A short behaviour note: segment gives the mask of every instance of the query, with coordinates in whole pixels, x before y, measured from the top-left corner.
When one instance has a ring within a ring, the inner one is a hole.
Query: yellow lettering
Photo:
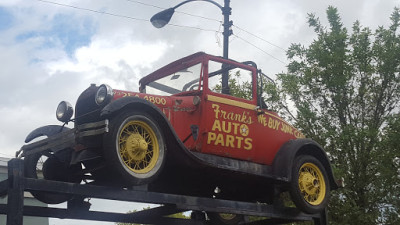
[[[285,133],[292,134],[293,134],[293,128],[290,126],[286,124],[282,124],[282,126],[281,131]]]
[[[212,131],[213,131],[217,130],[221,132],[221,125],[219,120],[215,120],[213,126],[212,127]]]
[[[237,135],[238,133],[238,128],[240,124],[238,123],[232,123],[234,128],[234,134]]]
[[[267,121],[265,115],[259,115],[258,118],[258,122],[264,126],[267,126]]]
[[[207,144],[210,144],[211,142],[216,140],[216,134],[212,132],[208,132],[208,135]]]
[[[226,116],[226,111],[221,110],[221,116],[223,119],[227,119]]]
[[[149,101],[154,104],[155,102],[154,96],[149,96]]]
[[[215,142],[214,145],[216,145],[220,144],[221,146],[225,146],[224,142],[224,138],[223,134],[218,134]]]
[[[252,148],[252,139],[251,138],[247,138],[244,140],[245,144],[244,149],[247,150],[251,150]]]
[[[236,136],[237,144],[237,148],[241,148],[243,139],[245,138]]]
[[[273,119],[271,118],[269,118],[268,123],[268,127],[272,129],[278,130],[279,126],[281,122]]]
[[[227,114],[229,115],[227,116],[228,118],[229,119],[233,121],[235,120],[234,117],[234,113],[231,112]]]
[[[219,114],[220,110],[219,109],[219,105],[216,104],[212,104],[212,108],[214,109],[215,114],[215,118],[218,119]]]
[[[222,131],[226,133],[231,133],[231,122],[222,121]]]
[[[158,97],[155,98],[155,103],[158,104],[162,103],[161,102],[160,98]]]
[[[294,132],[294,136],[297,138],[305,138],[305,137],[300,131],[296,130]]]
[[[247,122],[247,115],[245,113],[244,111],[240,120],[240,122],[245,123]]]
[[[226,135],[226,147],[230,147],[235,148],[234,141],[234,136],[230,135]]]

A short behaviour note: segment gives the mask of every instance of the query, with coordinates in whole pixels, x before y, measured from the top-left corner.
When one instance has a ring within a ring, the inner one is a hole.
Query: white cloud
[[[106,37],[94,37],[90,45],[82,47],[76,50],[73,58],[65,57],[59,60],[51,61],[45,66],[51,76],[66,72],[80,73],[82,77],[81,82],[107,83],[117,88],[127,88],[131,89],[133,85],[137,85],[139,79],[146,74],[143,73],[148,71],[152,68],[152,64],[160,58],[172,46],[161,42],[157,43],[145,44],[138,41],[131,40],[132,34],[129,32],[122,32]]]

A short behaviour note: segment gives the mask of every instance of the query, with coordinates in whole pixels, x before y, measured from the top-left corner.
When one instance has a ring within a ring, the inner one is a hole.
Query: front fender
[[[120,98],[114,101],[113,101],[103,108],[100,114],[100,117],[104,118],[108,118],[110,117],[121,110],[128,108],[128,107],[142,109],[148,111],[146,110],[154,111],[158,113],[163,114],[160,109],[153,104],[143,99],[137,97],[131,96],[126,97]]]
[[[313,140],[309,139],[297,139],[295,140],[291,140],[285,143],[277,153],[273,162],[273,173],[275,177],[280,177],[289,182],[292,178],[292,170],[294,161],[296,156],[304,154],[313,156],[321,162],[325,169],[327,173],[328,178],[330,182],[331,189],[333,190],[339,188],[334,177],[330,163],[328,158],[325,152],[321,146]]]
[[[29,133],[25,139],[25,143],[29,143],[30,142],[36,138],[44,136],[48,138],[60,133],[63,132],[70,130],[71,129],[64,126],[56,125],[48,125],[41,127],[37,128]],[[58,152],[54,154],[60,161],[65,163],[69,163],[69,159],[71,158],[72,151],[69,147],[65,149],[70,149],[70,151],[58,151]],[[17,158],[18,156],[22,149],[16,153]]]
[[[27,143],[38,137],[44,136],[49,137],[50,137],[58,133],[71,129],[64,126],[56,125],[48,125],[46,126],[45,126],[37,128],[29,133],[26,138],[25,141],[25,143]]]

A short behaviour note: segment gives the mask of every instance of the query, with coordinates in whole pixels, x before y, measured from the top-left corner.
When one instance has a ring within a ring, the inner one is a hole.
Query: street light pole
[[[233,23],[233,22],[229,20],[229,16],[231,15],[230,0],[224,0],[224,5],[223,7],[215,1],[211,0],[187,0],[180,3],[174,7],[164,10],[154,15],[150,20],[154,27],[161,28],[168,24],[172,16],[175,11],[175,9],[187,3],[195,1],[202,1],[211,3],[221,9],[224,18],[223,23],[224,30],[223,33],[223,58],[228,59],[229,47],[229,36],[232,35],[232,30],[230,29]],[[229,94],[229,84],[228,86],[229,75],[228,71],[222,73],[222,93]]]
[[[228,59],[229,43],[229,36],[232,35],[232,31],[230,28],[232,25],[232,21],[228,20],[231,13],[230,2],[230,0],[224,0],[224,6],[222,9],[222,13],[224,17],[224,21],[223,28],[224,26],[223,37],[223,58]],[[228,94],[230,93],[229,86],[229,73],[228,71],[224,71],[222,75],[222,93],[224,94]]]

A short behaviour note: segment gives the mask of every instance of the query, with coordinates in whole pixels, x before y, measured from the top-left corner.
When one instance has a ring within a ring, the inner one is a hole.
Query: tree
[[[280,110],[285,111],[286,117],[302,130],[304,134],[320,143],[332,157],[335,175],[344,178],[346,187],[333,193],[330,206],[331,224],[373,224],[399,221],[396,213],[400,211],[399,196],[400,181],[398,175],[400,153],[399,148],[399,116],[400,84],[400,38],[399,34],[400,12],[396,7],[390,18],[391,24],[389,28],[380,27],[374,32],[356,21],[353,25],[351,35],[345,27],[335,7],[330,7],[326,10],[329,26],[325,28],[314,14],[308,14],[308,22],[318,37],[307,47],[293,43],[287,51],[289,62],[287,73],[278,75]]]

